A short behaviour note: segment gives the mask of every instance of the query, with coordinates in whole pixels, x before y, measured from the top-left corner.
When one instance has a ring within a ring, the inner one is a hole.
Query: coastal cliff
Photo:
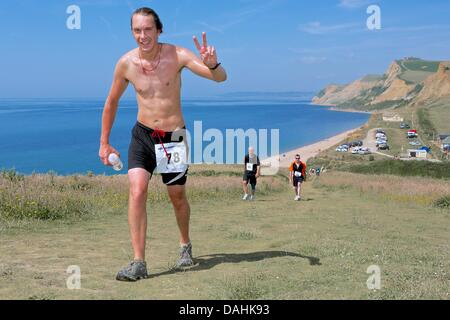
[[[400,107],[409,104],[417,105],[432,102],[448,96],[450,96],[450,62],[446,61],[429,61],[416,58],[406,58],[394,61],[383,75],[369,75],[348,84],[344,85],[333,84],[320,91],[312,100],[313,104],[335,106],[335,108],[364,110],[369,111]]]

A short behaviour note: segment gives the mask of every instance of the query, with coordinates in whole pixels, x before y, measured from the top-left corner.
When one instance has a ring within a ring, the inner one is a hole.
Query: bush
[[[449,209],[450,207],[450,196],[445,196],[443,197],[438,199],[434,202],[434,206],[440,208],[445,209]]]
[[[24,175],[19,174],[15,169],[5,170],[7,169],[2,169],[0,172],[0,176],[3,178],[8,180],[12,182],[22,181],[24,179]]]
[[[0,190],[0,215],[4,218],[24,219],[29,218],[41,220],[55,220],[63,218],[86,215],[89,212],[87,203],[82,199],[72,198],[69,193],[68,195],[58,192],[51,194],[44,194],[32,191],[23,193]]]
[[[90,186],[84,179],[77,177],[59,177],[53,174],[40,175],[36,174],[29,176],[19,175],[13,170],[3,171],[0,175],[0,218],[21,220],[25,219],[54,220],[66,218],[76,218],[87,215],[92,212],[92,208],[95,201],[95,194],[87,194]]]

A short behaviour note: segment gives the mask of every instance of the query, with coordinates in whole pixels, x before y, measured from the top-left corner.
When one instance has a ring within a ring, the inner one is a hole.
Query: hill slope
[[[371,75],[342,86],[334,84],[329,86],[323,90],[313,98],[313,103],[321,105],[331,105],[340,108],[350,108],[362,110],[373,110],[399,107],[410,103],[417,104],[421,104],[434,101],[450,95],[450,62],[429,61],[415,58],[407,58],[394,61],[383,75]]]
[[[84,176],[74,177],[31,176],[14,182],[7,178],[0,178],[7,191],[17,194],[16,189],[31,184],[45,190],[52,188],[66,197],[73,197],[73,191],[79,193],[76,199],[92,197],[92,213],[74,220],[65,215],[55,220],[0,220],[0,299],[279,299],[448,299],[450,290],[449,274],[450,266],[450,239],[449,210],[433,206],[434,201],[447,193],[449,181],[426,178],[360,175],[343,172],[330,172],[307,180],[303,187],[304,201],[293,201],[293,192],[285,176],[263,177],[259,181],[256,201],[241,201],[241,167],[208,166],[204,167],[193,166],[188,183],[192,212],[191,221],[195,266],[183,273],[172,269],[178,253],[178,233],[173,211],[159,178],[151,183],[148,206],[149,222],[147,261],[151,278],[133,284],[114,281],[115,273],[130,260],[131,252],[127,222],[127,176]],[[370,265],[380,266],[382,273],[381,290],[368,290],[366,282],[369,276],[366,271]],[[69,265],[78,265],[81,271],[81,289],[68,291],[66,283],[69,275],[66,271]],[[114,210],[106,211],[98,206],[98,198],[107,200],[110,208],[114,198]],[[38,201],[43,205],[48,206],[45,198]]]

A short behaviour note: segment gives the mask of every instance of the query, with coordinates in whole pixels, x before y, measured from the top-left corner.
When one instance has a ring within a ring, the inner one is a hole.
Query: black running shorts
[[[131,140],[128,152],[128,170],[136,168],[142,168],[152,174],[157,165],[156,160],[155,145],[160,143],[181,142],[183,141],[183,135],[173,141],[172,140],[172,136],[174,132],[166,132],[163,134],[155,135],[155,130],[147,127],[138,121],[134,127],[133,126]],[[172,181],[174,179],[180,174],[178,173],[162,173],[162,180],[165,185],[185,185],[187,178],[186,176],[188,169],[184,174],[176,180]]]
[[[251,174],[244,173],[243,176],[243,181],[245,181],[248,185],[249,183],[253,186],[255,186],[257,184],[257,180],[255,175]]]
[[[303,176],[298,177],[294,176],[293,179],[293,186],[296,187],[297,187],[299,182],[301,185],[304,181],[304,180]]]

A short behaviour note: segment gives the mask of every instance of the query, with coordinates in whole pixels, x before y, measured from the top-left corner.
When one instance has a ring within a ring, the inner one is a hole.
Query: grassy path
[[[24,228],[12,228],[2,232],[0,239],[0,299],[185,299],[331,299],[428,298],[449,299],[450,286],[449,261],[450,225],[448,212],[409,203],[379,201],[375,196],[350,189],[332,187],[318,182],[310,182],[305,185],[304,201],[295,203],[288,185],[284,190],[260,197],[254,203],[229,198],[225,193],[222,200],[192,201],[192,238],[197,265],[186,272],[174,272],[171,268],[177,256],[177,243],[178,235],[175,220],[169,203],[150,204],[147,260],[152,278],[135,283],[122,283],[114,280],[115,274],[129,260],[130,248],[126,212],[125,208],[118,214],[105,214],[80,222],[40,222]],[[69,265],[78,265],[81,269],[81,290],[66,289],[66,270]],[[369,291],[365,282],[369,276],[366,271],[370,265],[380,265],[382,290]]]

